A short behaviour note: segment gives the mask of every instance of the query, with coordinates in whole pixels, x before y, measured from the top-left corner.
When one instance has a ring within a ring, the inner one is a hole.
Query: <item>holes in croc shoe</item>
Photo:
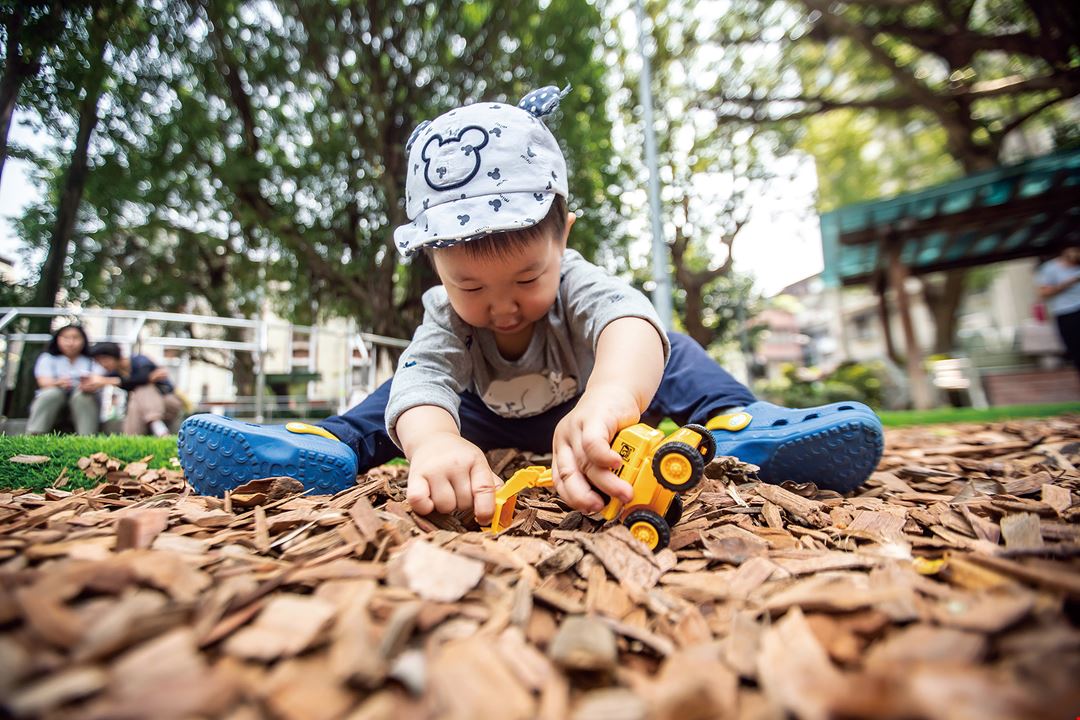
[[[772,426],[776,427],[777,426],[783,426],[788,424],[788,421],[785,419],[780,419],[773,422]]]
[[[842,405],[837,408],[838,411],[850,410],[854,410],[853,406],[846,405]]]
[[[818,413],[811,413],[804,416],[803,421],[811,420],[812,419],[816,419],[820,417]]]

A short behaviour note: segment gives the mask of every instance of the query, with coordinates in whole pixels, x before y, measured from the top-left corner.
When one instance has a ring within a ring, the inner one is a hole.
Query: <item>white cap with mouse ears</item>
[[[566,163],[557,141],[540,118],[553,112],[570,89],[550,86],[526,94],[517,107],[501,103],[478,103],[457,108],[415,128],[407,144],[406,212],[410,222],[395,229],[395,244],[401,254],[408,257],[424,246],[446,247],[493,233],[524,228],[537,224],[545,217],[556,194],[568,197]]]

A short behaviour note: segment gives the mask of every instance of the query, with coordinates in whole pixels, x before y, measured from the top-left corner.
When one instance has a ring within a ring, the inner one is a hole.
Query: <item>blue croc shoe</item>
[[[303,423],[289,423],[285,425],[256,425],[213,414],[197,414],[186,419],[178,432],[178,455],[187,480],[199,494],[221,496],[227,491],[254,479],[278,476],[292,476],[317,494],[334,494],[355,484],[358,461],[354,451],[323,428]]]
[[[803,409],[790,409],[761,401],[750,404],[740,411],[712,418],[705,426],[712,431],[717,443],[716,454],[733,456],[760,467],[758,475],[764,482],[777,483],[791,481],[796,483],[813,482],[820,488],[844,492],[851,491],[865,482],[876,467],[883,453],[883,430],[880,420],[872,410],[860,402],[843,402]]]

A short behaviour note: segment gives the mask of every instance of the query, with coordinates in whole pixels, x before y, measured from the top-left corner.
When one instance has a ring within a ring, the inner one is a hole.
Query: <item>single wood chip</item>
[[[231,655],[242,658],[269,661],[285,656],[296,655],[308,647],[334,616],[335,608],[327,602],[308,596],[282,594],[274,597],[258,616],[251,626],[241,629],[226,641],[224,650]]]
[[[832,663],[800,610],[794,607],[775,625],[764,632],[757,660],[757,675],[767,697],[778,706],[799,717],[809,720],[826,720],[832,716],[832,710],[846,690],[847,684]]]
[[[170,513],[166,508],[145,509],[124,513],[117,521],[116,531],[117,535],[116,544],[116,551],[149,548],[160,533],[168,526]]]
[[[828,527],[831,523],[831,519],[821,503],[797,495],[781,487],[765,483],[761,483],[754,488],[758,495],[775,504],[789,513],[798,521],[809,527],[816,528]]]
[[[409,588],[422,598],[435,601],[452,602],[459,600],[478,584],[484,572],[484,563],[458,555],[423,541],[415,540],[400,558],[401,568]]]
[[[18,454],[9,458],[9,462],[20,464],[34,465],[43,464],[50,462],[51,456],[35,455]]]
[[[609,670],[615,668],[617,652],[615,635],[609,626],[598,619],[587,616],[569,616],[564,620],[549,647],[548,654],[554,662],[569,670]]]
[[[1041,530],[1039,516],[1033,513],[1019,513],[1007,515],[1000,520],[1001,533],[1007,548],[1011,550],[1022,549],[1036,549],[1044,546]]]
[[[535,716],[536,702],[532,695],[519,681],[501,655],[493,652],[491,639],[482,637],[470,637],[451,641],[434,651],[430,664],[431,697],[434,705],[434,716],[448,720],[473,720],[486,717],[497,717],[501,720],[525,720]]]
[[[987,652],[988,642],[981,634],[925,624],[917,623],[896,631],[871,647],[864,661],[867,668],[886,672],[891,668],[908,663],[923,662],[947,662],[963,664],[976,664]]]
[[[1041,500],[1060,514],[1068,510],[1073,504],[1072,492],[1067,488],[1052,484],[1044,484],[1041,488]]]

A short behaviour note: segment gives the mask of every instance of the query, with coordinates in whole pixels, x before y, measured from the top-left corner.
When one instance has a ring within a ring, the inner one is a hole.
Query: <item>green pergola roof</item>
[[[853,285],[871,282],[884,268],[886,243],[903,243],[898,256],[913,275],[1052,253],[1068,240],[1080,241],[1080,150],[1058,152],[1015,165],[982,172],[916,192],[885,199],[846,206],[821,216],[821,230],[825,268],[822,276],[828,285]]]

